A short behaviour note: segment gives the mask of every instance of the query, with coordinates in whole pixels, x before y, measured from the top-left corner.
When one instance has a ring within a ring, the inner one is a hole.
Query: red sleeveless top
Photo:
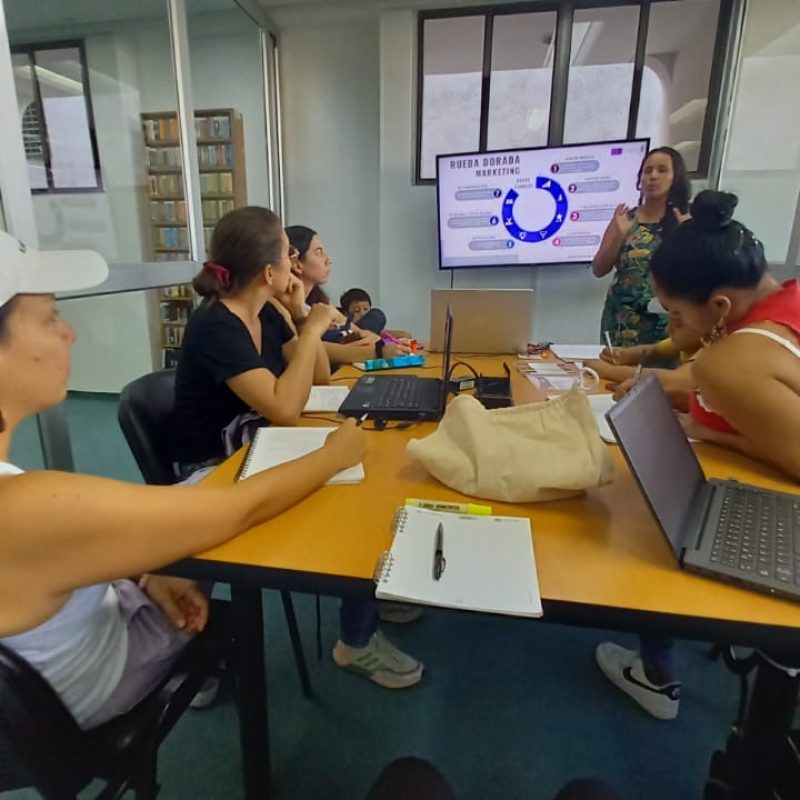
[[[750,325],[766,322],[782,325],[800,338],[800,281],[794,279],[785,282],[779,290],[753,306],[743,318],[727,327],[727,333],[733,333]],[[696,389],[691,396],[689,409],[692,416],[698,423],[715,430],[727,433],[736,433],[735,429],[721,416],[705,405],[699,393]]]

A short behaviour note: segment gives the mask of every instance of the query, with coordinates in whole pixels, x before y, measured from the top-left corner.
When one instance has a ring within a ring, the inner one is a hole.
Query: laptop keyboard
[[[800,585],[800,499],[782,495],[768,495],[743,487],[725,485],[720,517],[711,551],[711,561],[764,578],[773,578],[783,583]]]
[[[387,381],[382,384],[379,392],[372,404],[372,409],[415,409],[419,407],[422,399],[423,383],[414,377],[402,377],[395,380]]]

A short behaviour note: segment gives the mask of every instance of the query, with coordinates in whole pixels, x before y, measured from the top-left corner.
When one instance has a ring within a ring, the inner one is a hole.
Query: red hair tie
[[[207,260],[203,265],[204,270],[212,273],[224,288],[228,288],[230,285],[230,281],[231,277],[230,272],[227,268],[223,266]]]

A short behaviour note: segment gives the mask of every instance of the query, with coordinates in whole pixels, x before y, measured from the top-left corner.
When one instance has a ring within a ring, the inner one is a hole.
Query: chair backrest
[[[91,761],[85,735],[50,684],[22,658],[9,648],[0,643],[0,792],[25,787],[34,787],[45,797],[65,797],[75,795],[92,777]]]
[[[173,464],[171,440],[171,424],[175,400],[175,369],[167,369],[148,374],[129,383],[121,393],[117,420],[147,484],[169,485],[175,483],[177,478]]]

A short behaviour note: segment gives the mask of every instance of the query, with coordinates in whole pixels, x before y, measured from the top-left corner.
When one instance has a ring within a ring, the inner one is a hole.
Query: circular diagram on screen
[[[503,222],[510,235],[521,242],[537,242],[546,240],[553,236],[563,225],[567,215],[568,206],[565,192],[558,182],[548,177],[537,176],[535,183],[535,191],[543,193],[535,205],[540,206],[542,200],[549,204],[544,195],[549,194],[552,199],[554,209],[550,221],[541,227],[531,227],[529,221],[527,225],[519,203],[520,195],[516,189],[509,189],[503,201]]]

